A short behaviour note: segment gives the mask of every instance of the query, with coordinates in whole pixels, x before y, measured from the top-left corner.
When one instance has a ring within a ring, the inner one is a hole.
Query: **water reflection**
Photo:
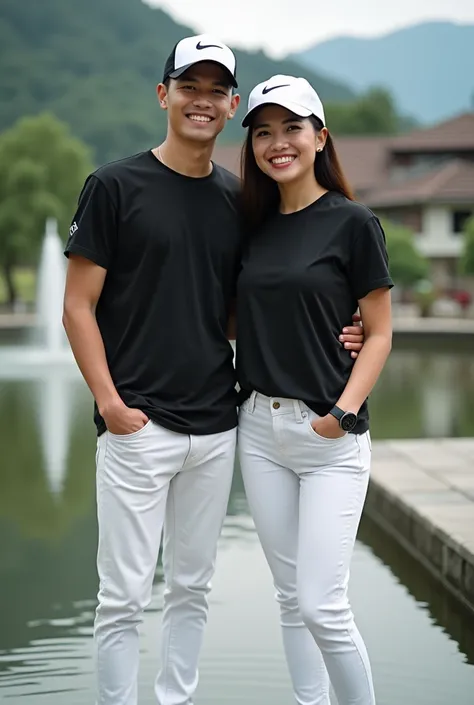
[[[474,436],[474,357],[470,349],[463,346],[457,351],[404,349],[401,345],[394,349],[370,400],[371,427],[373,438],[402,438],[453,437]]]
[[[359,540],[371,549],[374,555],[389,568],[398,582],[406,588],[420,606],[428,610],[433,622],[458,643],[461,651],[466,657],[467,662],[474,665],[474,633],[472,616],[455,599],[452,595],[440,588],[439,583],[424,570],[420,570],[420,566],[414,558],[409,554],[391,537],[381,532],[380,528],[365,516],[359,531]]]
[[[55,495],[59,495],[63,488],[67,466],[67,459],[70,441],[71,426],[73,414],[75,408],[72,402],[72,396],[76,385],[71,379],[71,375],[68,370],[64,375],[54,369],[50,369],[35,382],[35,398],[34,406],[37,413],[37,423],[39,428],[45,472],[51,492]]]
[[[28,378],[0,374],[0,590],[0,697],[26,705],[88,703],[92,700],[93,676],[91,633],[97,586],[95,562],[96,532],[94,492],[94,433],[91,396],[72,365],[29,370]],[[374,660],[380,705],[445,705],[451,698],[459,705],[468,705],[474,686],[474,670],[464,662],[474,663],[474,626],[454,602],[395,544],[367,521],[362,526],[354,564],[352,599]],[[292,702],[281,647],[273,588],[248,513],[240,473],[236,471],[227,520],[221,543],[206,647],[203,655],[201,698],[212,704],[235,697],[251,705],[270,702],[274,705]],[[474,362],[468,353],[395,351],[371,401],[373,437],[377,438],[440,435],[474,435]],[[159,567],[143,633],[143,703],[153,703],[145,685],[153,681],[162,597],[162,575]],[[414,628],[417,638],[406,636]]]

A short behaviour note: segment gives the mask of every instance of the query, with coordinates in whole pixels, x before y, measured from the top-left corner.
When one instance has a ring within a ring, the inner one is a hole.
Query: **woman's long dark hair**
[[[253,151],[252,142],[252,123],[248,129],[247,137],[243,146],[241,156],[242,202],[244,221],[249,234],[259,228],[266,218],[278,210],[280,199],[278,184],[258,168]],[[343,172],[331,135],[328,133],[324,150],[317,154],[314,165],[315,177],[320,186],[330,191],[337,191],[349,199],[354,200],[352,190]],[[318,133],[323,127],[323,123],[313,115],[310,119],[314,128]]]

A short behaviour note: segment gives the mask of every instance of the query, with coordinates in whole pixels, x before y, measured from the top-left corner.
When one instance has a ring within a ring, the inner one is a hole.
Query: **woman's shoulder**
[[[341,194],[338,205],[353,222],[362,225],[372,220],[378,221],[376,214],[366,205],[356,200],[352,200]]]

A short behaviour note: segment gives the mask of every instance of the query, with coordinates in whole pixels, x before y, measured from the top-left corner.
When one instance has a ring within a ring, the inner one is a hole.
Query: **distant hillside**
[[[95,148],[95,160],[99,163],[147,148],[162,137],[165,127],[165,115],[158,107],[155,96],[155,85],[160,81],[165,60],[175,43],[182,37],[196,32],[173,21],[165,12],[135,0],[0,0],[0,130],[9,126],[20,116],[49,110],[71,125],[75,133]],[[351,101],[355,96],[351,90],[340,82],[325,78],[291,61],[273,61],[260,52],[252,53],[236,51],[239,73],[239,90],[245,100],[252,86],[275,73],[302,73],[317,86],[324,100]],[[240,141],[243,135],[238,118],[226,126],[225,136],[227,141]]]
[[[323,42],[306,51],[292,57],[305,66],[346,82],[358,89],[363,90],[375,85],[385,86],[393,95],[399,110],[425,122],[439,121],[473,107],[474,95],[474,25],[460,25],[443,22],[431,22],[410,27],[376,39],[362,39],[343,37]]]

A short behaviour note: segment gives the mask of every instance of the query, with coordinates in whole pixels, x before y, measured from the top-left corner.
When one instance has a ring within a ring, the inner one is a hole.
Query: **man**
[[[197,685],[198,660],[207,614],[207,596],[216,556],[216,546],[226,512],[233,471],[237,417],[233,353],[226,334],[239,260],[241,240],[237,202],[239,179],[210,161],[215,140],[237,108],[235,57],[229,48],[211,37],[202,35],[183,39],[173,48],[157,91],[160,106],[168,112],[167,138],[160,147],[105,165],[87,178],[65,251],[69,258],[64,307],[64,325],[77,362],[95,400],[95,420],[98,432],[97,473],[99,602],[95,623],[98,663],[98,705],[137,705],[138,627],[150,598],[163,527],[163,564],[166,583],[160,670],[154,687],[158,705],[190,705]],[[353,344],[360,350],[360,335]]]

